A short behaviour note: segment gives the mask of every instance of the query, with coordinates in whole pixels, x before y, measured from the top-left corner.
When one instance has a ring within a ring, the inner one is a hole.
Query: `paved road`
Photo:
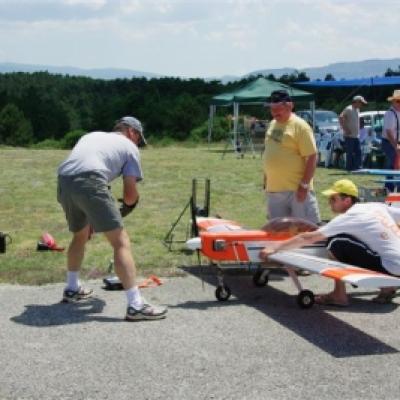
[[[379,305],[369,302],[372,294],[353,290],[352,308],[342,309],[316,306],[309,310],[299,310],[295,304],[293,287],[288,279],[279,274],[272,277],[268,288],[254,288],[249,276],[231,275],[226,278],[234,295],[230,301],[222,303],[215,300],[213,285],[206,282],[203,287],[195,272],[183,277],[167,279],[162,287],[144,290],[147,299],[169,305],[169,315],[167,320],[135,323],[122,321],[125,301],[123,292],[109,292],[102,290],[100,281],[91,281],[87,284],[96,290],[96,299],[77,305],[59,303],[62,284],[38,287],[0,286],[0,346],[1,352],[0,399],[186,399],[370,399],[400,399],[400,394],[400,312],[397,298],[392,305]],[[332,283],[315,276],[301,278],[306,286],[316,291],[326,290]],[[206,275],[205,280],[213,282],[213,275]]]

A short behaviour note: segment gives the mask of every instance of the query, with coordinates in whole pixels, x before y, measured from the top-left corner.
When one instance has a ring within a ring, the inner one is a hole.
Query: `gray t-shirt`
[[[135,176],[138,182],[143,179],[143,175],[140,162],[140,154],[136,145],[119,132],[101,132],[97,131],[84,135],[75,146],[66,160],[62,162],[58,169],[58,174],[64,176],[69,176],[89,172],[95,172],[100,174],[109,182],[120,176]]]
[[[359,136],[359,110],[351,105],[349,105],[342,111],[341,116],[343,119],[343,131],[344,137],[358,138]]]

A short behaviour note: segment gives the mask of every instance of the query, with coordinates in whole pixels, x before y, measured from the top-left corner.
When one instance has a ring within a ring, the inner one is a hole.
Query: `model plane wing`
[[[350,265],[345,263],[340,262],[302,253],[295,251],[283,251],[270,255],[268,258],[272,261],[278,262],[290,266],[303,269],[334,279],[338,279],[351,284],[368,288],[400,287],[400,279],[393,276]]]

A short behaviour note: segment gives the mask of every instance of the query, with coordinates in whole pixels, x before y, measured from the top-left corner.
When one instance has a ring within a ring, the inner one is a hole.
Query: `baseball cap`
[[[357,187],[351,180],[347,179],[343,179],[336,181],[332,186],[332,187],[322,192],[323,195],[329,197],[335,194],[344,194],[349,196],[358,197],[358,189]]]
[[[368,103],[363,96],[359,95],[355,95],[357,96],[354,96],[352,101],[354,102],[358,102],[357,101],[362,103],[364,104],[368,104]]]
[[[138,132],[139,132],[141,137],[141,142],[137,145],[140,147],[147,145],[147,142],[144,136],[143,132],[143,128],[141,122],[137,119],[131,116],[126,116],[121,118],[118,122],[126,125],[134,129]]]
[[[283,90],[275,90],[277,91],[273,91],[270,96],[270,103],[293,102],[292,101],[292,100],[288,92],[289,91]]]

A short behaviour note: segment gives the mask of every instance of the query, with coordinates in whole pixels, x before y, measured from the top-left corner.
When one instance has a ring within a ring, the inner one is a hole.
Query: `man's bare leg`
[[[79,271],[81,267],[84,256],[86,242],[88,241],[89,235],[89,224],[81,230],[74,233],[67,252],[67,280],[65,289],[63,293],[63,302],[73,302],[91,297],[93,290],[91,289],[81,287],[79,280]]]
[[[131,251],[130,241],[127,233],[122,227],[105,233],[114,250],[114,255],[115,271],[123,286],[127,297],[127,311],[125,319],[131,321],[149,320],[156,319],[161,319],[166,317],[167,309],[163,307],[156,306],[146,303],[142,297],[136,282],[136,268]]]
[[[326,294],[318,295],[315,299],[316,303],[323,304],[335,303],[338,305],[348,305],[348,297],[346,291],[345,283],[340,280],[335,279],[334,287],[333,291]],[[330,251],[328,253],[329,259],[336,260],[336,259]]]
[[[74,272],[78,272],[81,267],[84,256],[85,246],[89,236],[89,224],[81,230],[77,232],[73,233],[73,237],[70,243],[67,253],[67,267],[68,271]]]
[[[104,233],[114,250],[114,265],[115,271],[125,290],[129,289],[136,286],[136,268],[131,251],[130,241],[127,232],[122,228],[117,228],[117,229],[110,231]]]

